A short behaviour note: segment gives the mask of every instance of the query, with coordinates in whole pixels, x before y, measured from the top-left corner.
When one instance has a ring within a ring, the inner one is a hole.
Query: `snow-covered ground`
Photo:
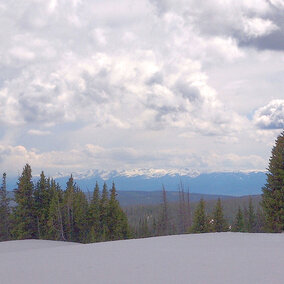
[[[205,284],[224,283],[228,284],[237,283],[258,283],[284,283],[284,234],[256,234],[234,233],[213,233],[209,234],[184,235],[163,237],[90,244],[79,244],[60,242],[34,240],[20,241],[13,241],[0,243],[0,283],[11,284],[25,283],[29,284],[82,283],[120,283],[125,284],[148,283],[152,284],[163,283],[188,283],[192,284],[199,283]]]

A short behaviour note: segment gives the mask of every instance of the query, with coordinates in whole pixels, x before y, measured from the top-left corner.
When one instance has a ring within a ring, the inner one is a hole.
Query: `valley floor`
[[[258,283],[283,283],[284,275],[283,265],[284,261],[284,234],[258,234],[236,233],[212,233],[204,234],[170,236],[90,244],[80,244],[50,241],[32,240],[4,242],[0,243],[0,283],[14,284],[25,283],[30,284],[61,283],[97,283],[101,284],[108,283],[136,283],[188,283],[192,284],[199,283],[205,284],[224,283]]]

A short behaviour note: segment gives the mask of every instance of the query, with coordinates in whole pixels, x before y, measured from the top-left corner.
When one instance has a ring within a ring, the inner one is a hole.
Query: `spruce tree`
[[[100,232],[101,240],[104,241],[108,240],[109,235],[108,230],[108,209],[109,203],[108,192],[106,183],[104,183],[101,197],[100,204]]]
[[[244,232],[244,217],[241,209],[239,206],[238,211],[236,215],[232,229],[232,231],[237,232]]]
[[[3,173],[2,184],[1,188],[0,189],[0,241],[6,241],[10,239],[10,218],[9,220],[10,215],[9,200],[7,193],[6,178],[6,173]]]
[[[266,222],[266,227],[268,231],[275,232],[280,232],[284,230],[284,130],[276,140],[275,145],[272,150],[271,156],[269,162],[266,185],[263,188],[262,201],[262,205],[265,216]]]
[[[204,233],[209,232],[209,225],[208,218],[205,211],[205,203],[203,199],[203,197],[198,204],[196,209],[194,213],[193,224],[191,230],[191,232],[196,233]]]
[[[213,231],[217,232],[221,232],[226,231],[228,230],[228,226],[226,221],[224,217],[223,210],[221,203],[221,201],[219,197],[215,207],[213,214],[213,221],[214,219],[212,226],[213,224]]]
[[[113,181],[112,186],[110,193],[110,198],[108,206],[108,225],[109,239],[112,240],[116,240],[121,238],[121,229],[120,227],[121,225],[119,221],[120,210],[118,201],[116,199],[116,194],[117,196],[115,185]]]
[[[256,217],[254,210],[254,207],[252,203],[252,199],[250,196],[249,201],[249,205],[246,216],[246,231],[251,233],[255,231]]]
[[[34,197],[34,185],[32,181],[32,171],[30,165],[26,164],[20,177],[18,181],[18,186],[14,192],[15,200],[17,204],[14,209],[13,216],[14,223],[13,234],[16,239],[24,239],[37,238],[38,234],[36,216],[36,211]]]
[[[83,243],[87,242],[87,237],[88,233],[87,228],[88,230],[88,222],[87,218],[88,210],[88,202],[85,193],[81,191],[81,190],[77,185],[75,189],[74,202],[74,218],[73,237],[73,241],[75,241]]]
[[[41,240],[47,237],[47,226],[46,226],[48,218],[50,203],[50,179],[46,178],[43,171],[42,170],[40,177],[40,178],[36,185],[34,194],[35,198],[35,204],[37,223],[38,232],[38,236]]]
[[[63,201],[64,207],[64,224],[66,236],[67,240],[72,241],[74,236],[73,237],[74,229],[74,204],[75,186],[73,176],[71,175],[66,185],[67,185],[66,190],[64,193],[64,197]]]
[[[88,227],[89,231],[88,236],[88,242],[92,242],[99,241],[100,239],[100,195],[98,183],[96,182],[95,188],[94,189],[92,198],[89,206],[88,215]]]
[[[48,216],[46,233],[48,239],[57,240],[66,240],[65,234],[64,232],[62,212],[62,191],[59,185],[54,182],[56,181],[52,180],[51,181],[51,199],[48,212]]]

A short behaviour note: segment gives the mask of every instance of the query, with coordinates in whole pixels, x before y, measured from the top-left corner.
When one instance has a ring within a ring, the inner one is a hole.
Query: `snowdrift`
[[[61,283],[121,283],[125,284],[130,283],[164,283],[213,283],[251,283],[283,283],[284,275],[284,234],[257,234],[235,233],[213,233],[209,234],[183,235],[132,240],[90,244],[80,244],[61,242],[33,240],[4,242],[0,243],[0,283],[15,284],[23,283],[50,284]]]

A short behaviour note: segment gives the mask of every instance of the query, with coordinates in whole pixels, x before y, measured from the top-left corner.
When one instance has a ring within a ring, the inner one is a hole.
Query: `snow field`
[[[181,235],[90,244],[79,244],[62,242],[34,240],[14,241],[0,243],[0,284],[17,284],[22,283],[33,284],[56,284],[71,283],[128,284],[147,283],[152,284],[163,283],[203,283],[218,284],[222,283],[231,284],[238,283],[243,284],[247,283],[254,284],[268,283],[270,284],[283,283],[284,275],[284,234],[216,233],[207,234]]]

